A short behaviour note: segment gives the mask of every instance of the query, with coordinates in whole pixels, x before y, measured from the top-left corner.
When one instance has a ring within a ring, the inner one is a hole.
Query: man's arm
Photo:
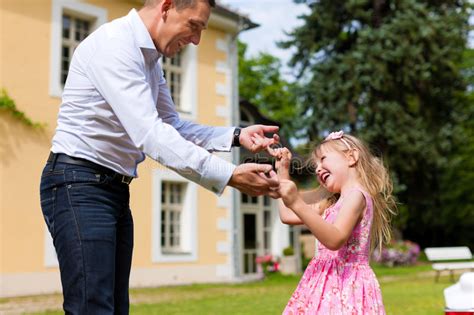
[[[215,127],[207,126],[188,121],[185,121],[180,118],[170,95],[169,89],[164,78],[161,78],[160,87],[160,92],[157,103],[157,110],[159,115],[165,123],[172,125],[184,138],[204,148],[210,152],[218,151],[225,152],[230,151],[233,137],[234,127]],[[265,149],[270,145],[279,141],[277,134],[279,128],[276,126],[254,125],[242,129],[240,136],[240,144],[251,152],[258,152]],[[251,139],[253,135],[259,135],[259,144]],[[266,138],[264,133],[274,133],[274,138]],[[161,73],[161,68],[157,67],[157,71]]]
[[[230,151],[233,141],[234,127],[214,127],[206,126],[187,121],[181,120],[170,95],[169,90],[163,78],[160,87],[160,95],[158,99],[157,110],[163,121],[170,124],[177,129],[180,134],[186,139],[204,148],[210,152],[217,151]],[[244,193],[254,196],[261,195],[269,195],[274,198],[278,197],[276,191],[279,186],[279,182],[277,178],[270,173],[272,169],[270,165],[261,165],[253,163],[248,163],[237,166],[229,180],[228,185],[237,189]],[[239,139],[240,144],[251,152],[257,152],[267,148],[271,144],[280,141],[277,135],[270,139],[264,137],[264,133],[277,133],[278,127],[274,126],[254,125],[242,129]],[[260,137],[258,143],[252,140],[254,133]]]
[[[215,127],[198,124],[190,121],[186,121],[181,119],[177,111],[170,95],[169,89],[164,78],[161,78],[159,88],[160,91],[156,105],[156,109],[160,118],[165,122],[173,126],[180,134],[184,138],[205,149],[210,152],[228,152],[231,148],[234,127]],[[161,73],[161,69],[157,64],[157,72]]]
[[[222,192],[229,181],[235,169],[234,165],[216,156],[212,155],[204,149],[184,139],[174,127],[164,122],[156,110],[156,104],[150,86],[143,69],[142,59],[137,57],[137,52],[130,48],[118,39],[109,39],[107,43],[98,48],[86,68],[86,74],[95,87],[110,106],[130,138],[136,147],[150,157],[178,173],[184,177],[218,194]]]
[[[268,173],[264,166],[255,164],[236,166],[216,156],[212,155],[204,149],[183,138],[179,132],[171,125],[163,121],[156,108],[156,100],[153,96],[141,63],[141,58],[137,58],[135,50],[127,50],[127,46],[119,40],[113,38],[95,52],[98,58],[91,58],[86,68],[86,74],[95,87],[111,107],[135,146],[147,155],[188,179],[218,194],[222,193],[227,184],[252,195],[262,194],[270,192],[270,187],[278,187],[278,181],[267,177],[262,173]],[[231,139],[226,143],[231,144]],[[107,119],[106,116],[99,119]]]

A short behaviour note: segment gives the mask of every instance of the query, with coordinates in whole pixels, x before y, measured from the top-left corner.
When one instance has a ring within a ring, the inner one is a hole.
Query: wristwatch
[[[241,145],[240,140],[241,128],[238,127],[234,129],[233,136],[232,146],[235,147],[240,147]]]

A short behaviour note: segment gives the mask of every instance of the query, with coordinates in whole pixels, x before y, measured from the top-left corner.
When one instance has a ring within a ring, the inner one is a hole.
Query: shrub
[[[290,256],[294,255],[294,248],[291,246],[284,248],[283,251],[283,256]]]
[[[387,266],[408,265],[412,265],[416,263],[420,254],[420,249],[419,245],[410,241],[407,240],[403,241],[393,241],[389,244],[384,247],[381,252],[378,249],[374,250],[373,257],[374,261],[383,264]]]

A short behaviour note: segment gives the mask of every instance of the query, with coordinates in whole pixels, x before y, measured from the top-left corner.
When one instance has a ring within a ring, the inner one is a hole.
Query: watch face
[[[240,146],[240,136],[241,130],[240,128],[236,128],[234,131],[233,143],[231,144],[234,146]]]

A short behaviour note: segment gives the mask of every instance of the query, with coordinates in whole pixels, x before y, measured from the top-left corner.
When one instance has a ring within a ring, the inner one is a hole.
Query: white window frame
[[[275,213],[272,208],[272,199],[268,196],[263,195],[265,196],[260,197],[262,198],[262,247],[265,254],[271,254],[272,250],[272,245],[273,217],[273,213]],[[265,214],[266,212],[269,216],[268,226],[265,225]],[[267,235],[268,246],[266,248],[265,245],[265,236]],[[267,199],[269,203],[270,204],[266,205],[265,204],[265,198],[269,198]]]
[[[63,90],[61,79],[62,39],[62,22],[63,14],[66,13],[74,17],[85,19],[91,21],[90,33],[91,32],[107,21],[107,10],[103,8],[84,3],[76,0],[52,0],[52,7],[51,31],[50,54],[50,71],[49,94],[53,97],[61,97]]]
[[[198,99],[197,82],[197,60],[198,48],[194,45],[187,45],[181,52],[181,66],[182,70],[180,100],[180,108],[176,110],[180,113],[180,117],[187,120],[193,120],[197,119],[197,103]],[[160,58],[160,63],[163,68],[162,58]]]
[[[44,255],[44,266],[49,268],[54,267],[59,267],[59,264],[57,256],[51,235],[45,224],[44,226],[44,246],[45,250]]]
[[[153,195],[152,210],[152,262],[156,263],[167,262],[196,262],[198,257],[197,252],[198,237],[197,230],[197,185],[176,173],[166,169],[161,168],[153,171],[153,186],[152,191]],[[173,253],[162,250],[161,243],[161,214],[162,206],[161,199],[162,183],[168,181],[186,184],[185,194],[183,200],[183,205],[181,217],[181,235],[180,239],[183,252],[179,253]]]

